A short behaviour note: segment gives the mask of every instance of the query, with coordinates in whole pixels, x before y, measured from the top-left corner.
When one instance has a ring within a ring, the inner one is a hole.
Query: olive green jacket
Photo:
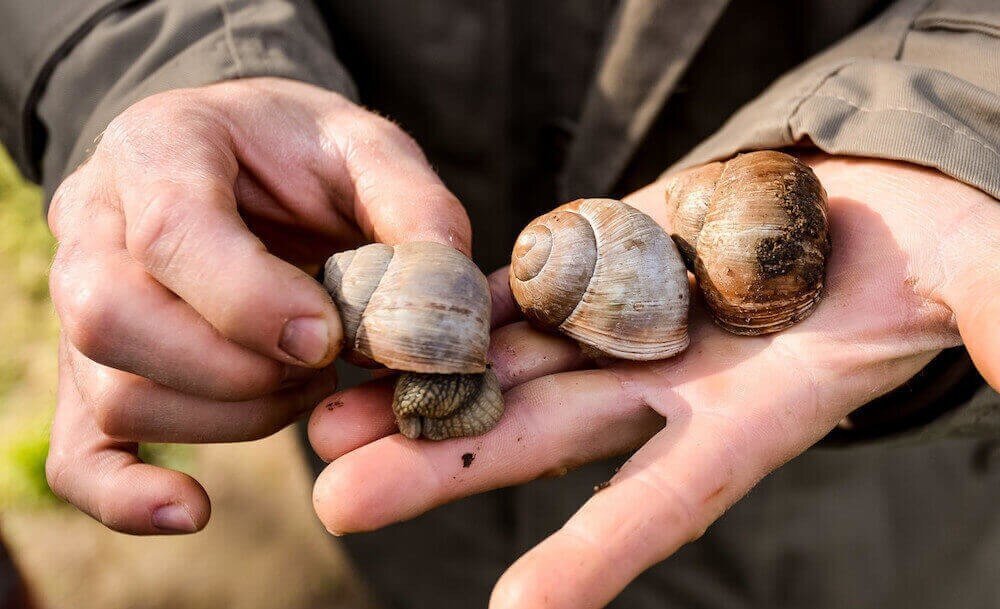
[[[1000,198],[1000,3],[995,0],[761,0],[531,0],[405,2],[401,0],[0,0],[0,137],[26,175],[45,184],[49,192],[84,157],[108,122],[132,102],[159,91],[257,75],[284,76],[333,89],[393,117],[412,133],[473,218],[476,260],[488,270],[504,264],[517,231],[534,216],[575,195],[625,194],[666,170],[727,157],[740,150],[811,145],[831,153],[898,159],[932,167]],[[853,430],[835,433],[828,441],[852,446],[811,452],[769,477],[698,542],[639,579],[619,600],[621,607],[995,607],[1000,594],[1000,522],[995,507],[1000,497],[990,443],[952,438],[1000,438],[1000,397],[977,376],[962,348],[946,351],[907,385],[858,411]],[[567,477],[473,498],[379,533],[349,539],[348,545],[387,602],[396,606],[479,607],[503,566],[558,525],[615,466],[595,463]],[[394,570],[387,551],[408,567]]]

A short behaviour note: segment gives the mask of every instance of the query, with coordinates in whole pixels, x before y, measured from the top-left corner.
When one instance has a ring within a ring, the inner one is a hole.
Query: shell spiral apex
[[[556,330],[605,355],[629,360],[652,360],[670,357],[687,347],[688,284],[684,266],[676,247],[663,230],[648,216],[623,202],[611,199],[581,199],[563,205],[531,222],[518,237],[512,253],[510,280],[511,290],[521,310],[530,321],[546,329]]]

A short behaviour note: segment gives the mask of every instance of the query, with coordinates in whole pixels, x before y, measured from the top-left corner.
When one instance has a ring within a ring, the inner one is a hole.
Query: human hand
[[[470,253],[470,227],[463,208],[432,171],[418,146],[394,124],[362,109],[337,94],[297,82],[278,79],[250,79],[154,95],[129,108],[111,123],[90,159],[62,183],[50,207],[49,223],[60,244],[50,275],[51,292],[62,326],[59,393],[46,472],[53,491],[113,529],[138,534],[192,532],[206,525],[210,509],[206,492],[190,476],[140,463],[136,442],[227,442],[257,439],[279,430],[305,412],[337,383],[332,365],[343,341],[339,317],[326,291],[301,268],[318,267],[331,253],[372,240],[390,243],[431,239]]]
[[[388,404],[392,385],[378,381],[339,393],[330,402],[340,407],[316,409],[310,422],[310,438],[319,455],[332,462],[318,479],[313,496],[316,511],[329,530],[342,533],[379,528],[467,495],[524,482],[642,446],[601,491],[592,496],[562,528],[519,559],[499,580],[490,602],[493,608],[603,607],[639,574],[697,537],[762,478],[821,439],[851,411],[906,381],[943,349],[964,342],[987,380],[1000,387],[1000,205],[989,196],[933,171],[899,163],[820,156],[810,161],[828,192],[833,247],[825,296],[809,319],[778,334],[755,338],[731,335],[713,325],[698,302],[692,308],[690,349],[670,360],[648,363],[607,362],[588,370],[578,347],[561,338],[540,333],[519,321],[495,330],[490,357],[505,390],[507,412],[497,427],[484,436],[439,443],[414,442],[395,435]],[[669,228],[662,181],[636,193],[627,200]],[[502,271],[493,275],[498,323],[515,322]],[[476,454],[472,467],[463,467],[461,454]]]

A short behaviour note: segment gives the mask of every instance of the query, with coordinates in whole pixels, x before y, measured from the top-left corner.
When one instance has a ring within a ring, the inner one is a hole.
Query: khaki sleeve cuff
[[[744,150],[810,145],[832,154],[863,156],[903,161],[931,167],[1000,199],[1000,5],[994,0],[900,0],[867,26],[779,79],[757,98],[745,106],[716,133],[679,162],[678,168],[726,158]]]
[[[861,59],[830,67],[824,72],[803,77],[797,91],[785,83],[780,89],[786,95],[776,95],[769,91],[735,115],[716,133],[678,163],[678,168],[730,157],[740,151],[811,144],[827,153],[899,160],[935,168],[994,197],[1000,197],[1000,96],[943,71],[896,61]]]

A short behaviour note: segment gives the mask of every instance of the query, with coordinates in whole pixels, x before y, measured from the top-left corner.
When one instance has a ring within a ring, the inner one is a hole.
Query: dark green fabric
[[[0,66],[0,135],[24,174],[42,182],[50,196],[64,175],[79,163],[110,120],[137,100],[161,91],[243,77],[273,75],[310,82],[354,97],[353,84],[331,52],[327,31],[313,4],[299,0],[173,0],[166,2],[63,0],[24,2],[13,0],[0,3],[0,18],[9,32],[50,41],[42,47],[17,45],[18,37],[3,39]],[[37,66],[25,71],[21,63],[29,53]]]
[[[813,2],[656,0],[506,1],[501,2],[360,0],[186,0],[113,3],[78,0],[0,0],[0,20],[17,34],[0,41],[0,134],[23,168],[52,189],[79,160],[110,119],[133,101],[156,91],[251,75],[276,75],[308,81],[345,93],[400,122],[421,144],[446,182],[466,204],[474,223],[476,260],[488,271],[505,263],[514,235],[529,219],[574,195],[622,194],[649,182],[674,163],[689,164],[754,147],[812,142],[829,151],[896,158],[934,166],[989,193],[997,193],[998,111],[998,4],[993,0],[817,0]],[[813,450],[772,475],[697,542],[641,577],[614,605],[629,608],[845,607],[994,609],[1000,594],[1000,476],[1000,457],[992,443],[1000,434],[1000,402],[957,349],[923,375],[858,417],[870,432],[839,438],[848,448]],[[474,497],[380,532],[348,537],[344,541],[388,607],[484,607],[490,587],[505,566],[555,528],[611,473],[615,463],[597,463],[566,476]],[[993,440],[941,439],[958,433]]]
[[[40,176],[36,161],[45,147],[45,133],[36,120],[35,105],[55,65],[64,58],[79,40],[86,37],[94,26],[131,2],[124,0],[34,0],[29,2],[4,2],[0,7],[0,23],[4,23],[0,60],[0,137],[22,171],[29,178],[38,180]]]

